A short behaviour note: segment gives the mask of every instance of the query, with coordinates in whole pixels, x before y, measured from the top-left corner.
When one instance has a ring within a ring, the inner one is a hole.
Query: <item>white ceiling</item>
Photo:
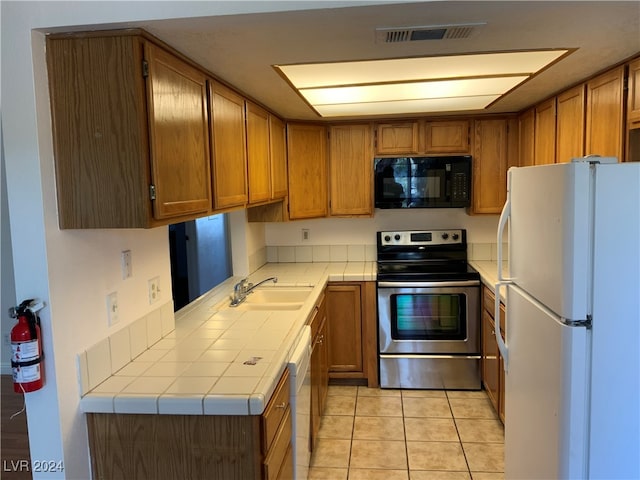
[[[286,119],[319,120],[318,116],[273,69],[271,65],[310,62],[324,62],[531,49],[560,48],[578,49],[570,55],[510,93],[486,110],[466,113],[494,113],[517,112],[602,70],[640,52],[640,1],[511,1],[429,1],[408,3],[382,2],[368,6],[362,6],[152,21],[137,24],[210,70],[215,75],[266,106]],[[379,27],[399,27],[472,23],[487,22],[468,39],[431,40],[397,43],[375,43],[375,29]]]

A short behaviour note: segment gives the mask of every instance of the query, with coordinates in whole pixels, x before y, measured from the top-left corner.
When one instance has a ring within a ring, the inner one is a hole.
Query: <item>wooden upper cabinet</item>
[[[321,125],[289,123],[287,127],[287,149],[289,180],[289,219],[296,219],[325,217],[328,211],[327,158],[326,154],[327,132],[326,127]]]
[[[535,155],[535,109],[531,108],[520,115],[518,119],[519,129],[518,128],[519,142],[519,166],[530,166],[534,165]]]
[[[382,155],[393,154],[414,154],[419,152],[419,125],[417,121],[410,122],[386,123],[376,124],[376,141],[375,152]]]
[[[469,153],[469,122],[464,120],[459,121],[429,121],[425,122],[425,153],[429,154],[436,153]]]
[[[148,73],[147,82],[150,143],[152,166],[152,183],[155,187],[154,218],[163,219],[179,215],[209,211],[211,204],[210,164],[208,125],[208,113],[206,95],[206,78],[204,74],[162,49],[146,41],[145,49],[148,65]]]
[[[628,70],[628,86],[627,109],[627,122],[636,123],[640,122],[640,58],[638,58],[629,63]],[[636,127],[636,128],[640,128],[640,124]]]
[[[404,155],[427,154],[470,153],[470,121],[464,120],[427,121],[416,120],[406,122],[380,123],[376,125],[376,138],[375,153],[381,155]]]
[[[555,97],[540,104],[535,107],[535,131],[534,136],[535,140],[534,151],[535,149],[534,164],[536,165],[551,164],[555,163],[555,152],[556,148],[555,144],[556,136],[556,100]]]
[[[270,153],[269,124],[269,112],[251,102],[246,101],[246,130],[247,140],[248,180],[249,202],[250,204],[263,202],[271,199],[271,176]]]
[[[499,214],[506,200],[506,173],[508,168],[516,164],[517,150],[517,119],[481,119],[474,122],[473,186],[473,193],[472,212],[478,214]]]
[[[288,193],[287,162],[286,141],[286,131],[284,122],[273,115],[269,115],[270,154],[271,164],[271,195],[272,199],[280,199],[286,197]]]
[[[584,153],[585,109],[585,85],[580,85],[557,95],[556,144],[556,162],[561,163],[570,162],[572,158],[582,157]]]
[[[215,81],[209,80],[209,97],[211,116],[211,125],[214,197],[214,209],[221,209],[246,205],[248,199],[247,188],[247,155],[245,131],[245,111],[244,98],[232,90]]]
[[[372,197],[373,185],[373,165],[372,128],[370,124],[360,124],[356,125],[347,125],[331,126],[329,131],[330,145],[330,172],[329,176],[330,190],[330,214],[334,216],[354,216],[358,215],[371,216],[373,212],[373,201]]]
[[[625,161],[640,161],[640,57],[629,63],[628,76],[627,120],[627,137]]]
[[[208,131],[202,127],[207,121],[207,114],[203,75],[189,64],[150,42],[137,30],[102,36],[98,33],[50,35],[47,39],[47,58],[52,118],[59,223],[60,229],[99,228],[147,228],[202,216],[210,210]]]
[[[623,158],[623,103],[624,67],[620,66],[597,77],[587,83],[585,155],[616,156],[620,162]]]

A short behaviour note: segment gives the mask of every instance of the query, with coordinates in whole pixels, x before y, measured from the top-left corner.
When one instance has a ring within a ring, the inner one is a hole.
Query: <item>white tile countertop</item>
[[[376,281],[376,262],[334,262],[330,263],[268,263],[250,276],[249,281],[255,283],[271,276],[278,276],[277,286],[313,286],[312,291],[300,309],[293,311],[246,310],[227,308],[229,297],[240,277],[232,277],[179,311],[175,315],[175,327],[82,396],[80,404],[83,412],[206,415],[257,415],[263,412],[286,365],[304,325],[316,302],[328,281]],[[483,283],[493,291],[497,278],[497,262],[470,260],[470,264],[479,271]],[[269,282],[264,288],[275,285]]]
[[[477,270],[480,274],[482,283],[488,287],[491,291],[495,293],[495,285],[498,281],[498,273],[497,269],[498,263],[494,260],[469,260],[469,264]],[[507,262],[503,262],[502,267],[502,273],[503,277],[508,275],[508,266]],[[504,289],[501,289],[500,296],[502,301],[505,302],[504,293]]]
[[[293,311],[243,310],[227,307],[234,286],[241,278],[233,276],[175,314],[175,328],[133,359],[83,395],[80,404],[83,412],[207,415],[256,415],[262,413],[271,396],[310,313],[328,281],[372,281],[376,279],[376,262],[290,263],[267,264],[251,275],[248,281],[256,283],[270,276],[278,276],[278,283],[274,286],[313,286],[312,291],[300,309]]]

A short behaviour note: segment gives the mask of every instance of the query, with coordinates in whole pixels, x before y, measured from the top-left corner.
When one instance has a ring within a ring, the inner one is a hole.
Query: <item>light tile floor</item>
[[[309,480],[504,480],[504,434],[503,427],[484,392],[374,389],[360,386],[330,386],[327,403],[318,436],[318,445],[312,456]]]

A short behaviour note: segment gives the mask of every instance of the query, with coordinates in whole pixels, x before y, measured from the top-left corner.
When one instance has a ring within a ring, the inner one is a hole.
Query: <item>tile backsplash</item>
[[[263,263],[254,262],[253,272],[266,263],[301,263],[324,262],[353,262],[376,261],[376,245],[315,245],[313,246],[266,246],[266,259],[260,253],[260,260],[264,259]],[[497,243],[468,243],[468,260],[489,261],[497,261]],[[503,255],[506,262],[508,254],[508,244],[503,243]],[[258,256],[256,253],[256,261]]]
[[[314,245],[312,246],[266,246],[266,261],[270,263],[302,263],[325,262],[351,262],[376,261],[376,245]]]
[[[497,261],[497,243],[468,243],[467,254],[469,260],[482,261]],[[503,261],[507,261],[508,257],[508,243],[502,243],[503,253]]]
[[[172,300],[125,327],[115,332],[79,354],[77,358],[80,393],[84,395],[104,381],[109,377],[122,369],[134,359],[145,353],[147,349],[175,329],[175,319]]]

